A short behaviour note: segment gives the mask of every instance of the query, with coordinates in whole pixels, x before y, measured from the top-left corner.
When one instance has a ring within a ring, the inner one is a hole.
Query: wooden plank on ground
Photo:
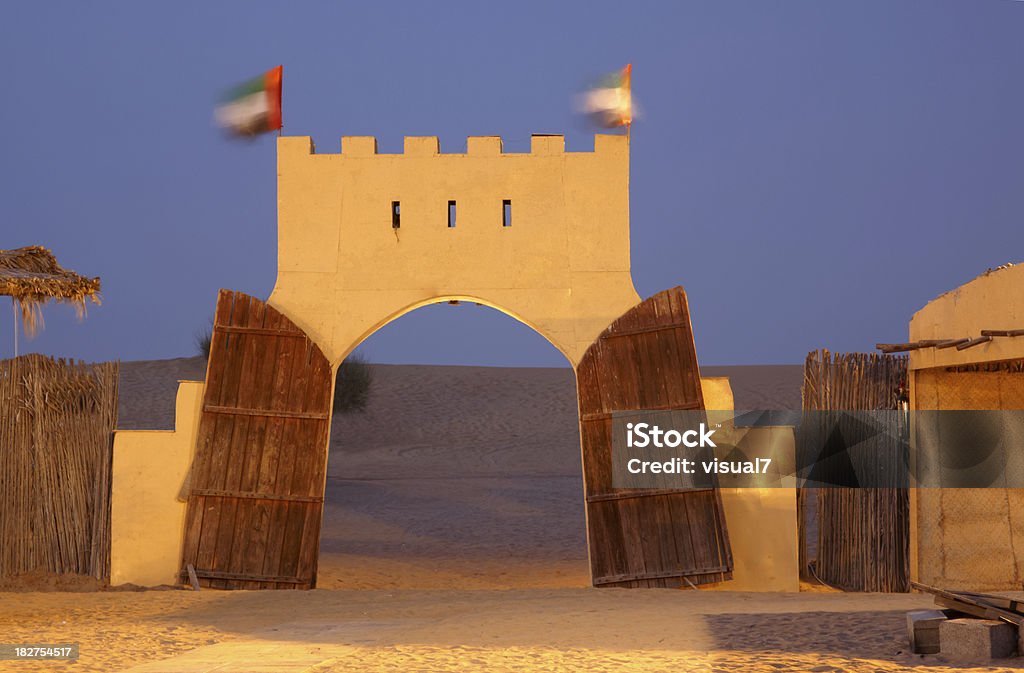
[[[913,587],[933,595],[937,604],[952,609],[977,617],[985,619],[999,619],[1018,626],[1024,625],[1024,615],[997,607],[986,603],[984,595],[980,597],[943,590],[939,588],[915,582],[910,582]]]
[[[198,592],[200,589],[200,584],[194,566],[190,563],[186,565],[186,566],[189,579],[193,590]]]

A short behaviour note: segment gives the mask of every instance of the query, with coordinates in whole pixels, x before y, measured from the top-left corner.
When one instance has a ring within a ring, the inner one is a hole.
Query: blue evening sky
[[[284,107],[286,134],[313,136],[321,152],[338,152],[340,135],[376,135],[382,152],[400,151],[403,135],[439,135],[443,151],[463,151],[466,135],[499,134],[511,151],[526,151],[532,132],[565,133],[569,150],[590,150],[592,132],[573,113],[571,98],[591,78],[633,62],[635,94],[645,113],[632,130],[631,186],[632,272],[641,297],[680,283],[689,294],[699,357],[704,364],[797,363],[809,350],[870,351],[876,341],[904,341],[910,315],[931,299],[992,267],[1024,258],[1024,3],[1001,0],[709,0],[698,2],[591,2],[6,3],[0,23],[0,129],[0,248],[45,244],[70,269],[102,277],[104,303],[79,324],[68,307],[48,306],[46,329],[27,349],[94,360],[167,358],[194,354],[193,336],[209,320],[220,286],[268,297],[276,276],[274,137],[232,143],[212,124],[212,106],[222,90],[281,62],[285,66]],[[362,346],[373,362],[562,366],[562,356],[526,327],[488,308],[443,305],[419,310],[386,327]],[[0,357],[12,352],[10,308],[0,311]]]

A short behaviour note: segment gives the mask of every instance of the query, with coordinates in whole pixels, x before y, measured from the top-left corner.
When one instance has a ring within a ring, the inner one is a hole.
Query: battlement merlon
[[[340,156],[351,157],[386,156],[536,156],[595,154],[629,156],[629,139],[626,135],[595,134],[593,152],[566,152],[564,136],[552,134],[533,134],[531,138],[531,151],[527,153],[506,153],[503,149],[503,142],[501,136],[469,136],[467,140],[465,152],[441,153],[438,136],[405,136],[402,154],[379,154],[375,136],[342,136]],[[318,154],[311,136],[283,136],[278,138],[278,153],[292,155],[338,156],[338,153]]]

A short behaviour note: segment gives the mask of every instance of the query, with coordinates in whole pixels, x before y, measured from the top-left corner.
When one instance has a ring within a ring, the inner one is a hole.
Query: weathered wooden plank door
[[[201,584],[219,588],[314,588],[315,584],[324,490],[331,398],[331,366],[319,348],[289,319],[264,302],[241,293],[221,290],[218,297],[197,445],[190,478],[182,570],[193,564]]]
[[[652,587],[681,587],[731,579],[732,558],[719,490],[715,489],[631,490],[612,488],[612,413],[618,411],[649,410],[700,410],[704,405],[685,292],[678,287],[660,293],[640,303],[609,326],[588,349],[577,368],[577,376],[590,560],[594,586]]]

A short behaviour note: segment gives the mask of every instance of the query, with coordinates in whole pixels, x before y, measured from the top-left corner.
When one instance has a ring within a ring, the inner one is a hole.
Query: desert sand
[[[0,642],[80,642],[82,655],[76,663],[0,663],[0,670],[143,671],[673,671],[854,671],[953,670],[940,659],[909,654],[903,635],[904,611],[932,605],[927,596],[823,593],[767,594],[657,590],[594,589],[589,586],[573,375],[570,370],[375,365],[375,383],[367,411],[337,417],[333,423],[318,589],[310,592],[111,590],[73,593],[46,591],[0,593]],[[176,380],[203,378],[204,361],[195,358],[122,364],[120,427],[171,428]],[[799,408],[800,366],[705,368],[704,375],[732,376],[737,408]],[[89,583],[63,586],[89,590]]]

